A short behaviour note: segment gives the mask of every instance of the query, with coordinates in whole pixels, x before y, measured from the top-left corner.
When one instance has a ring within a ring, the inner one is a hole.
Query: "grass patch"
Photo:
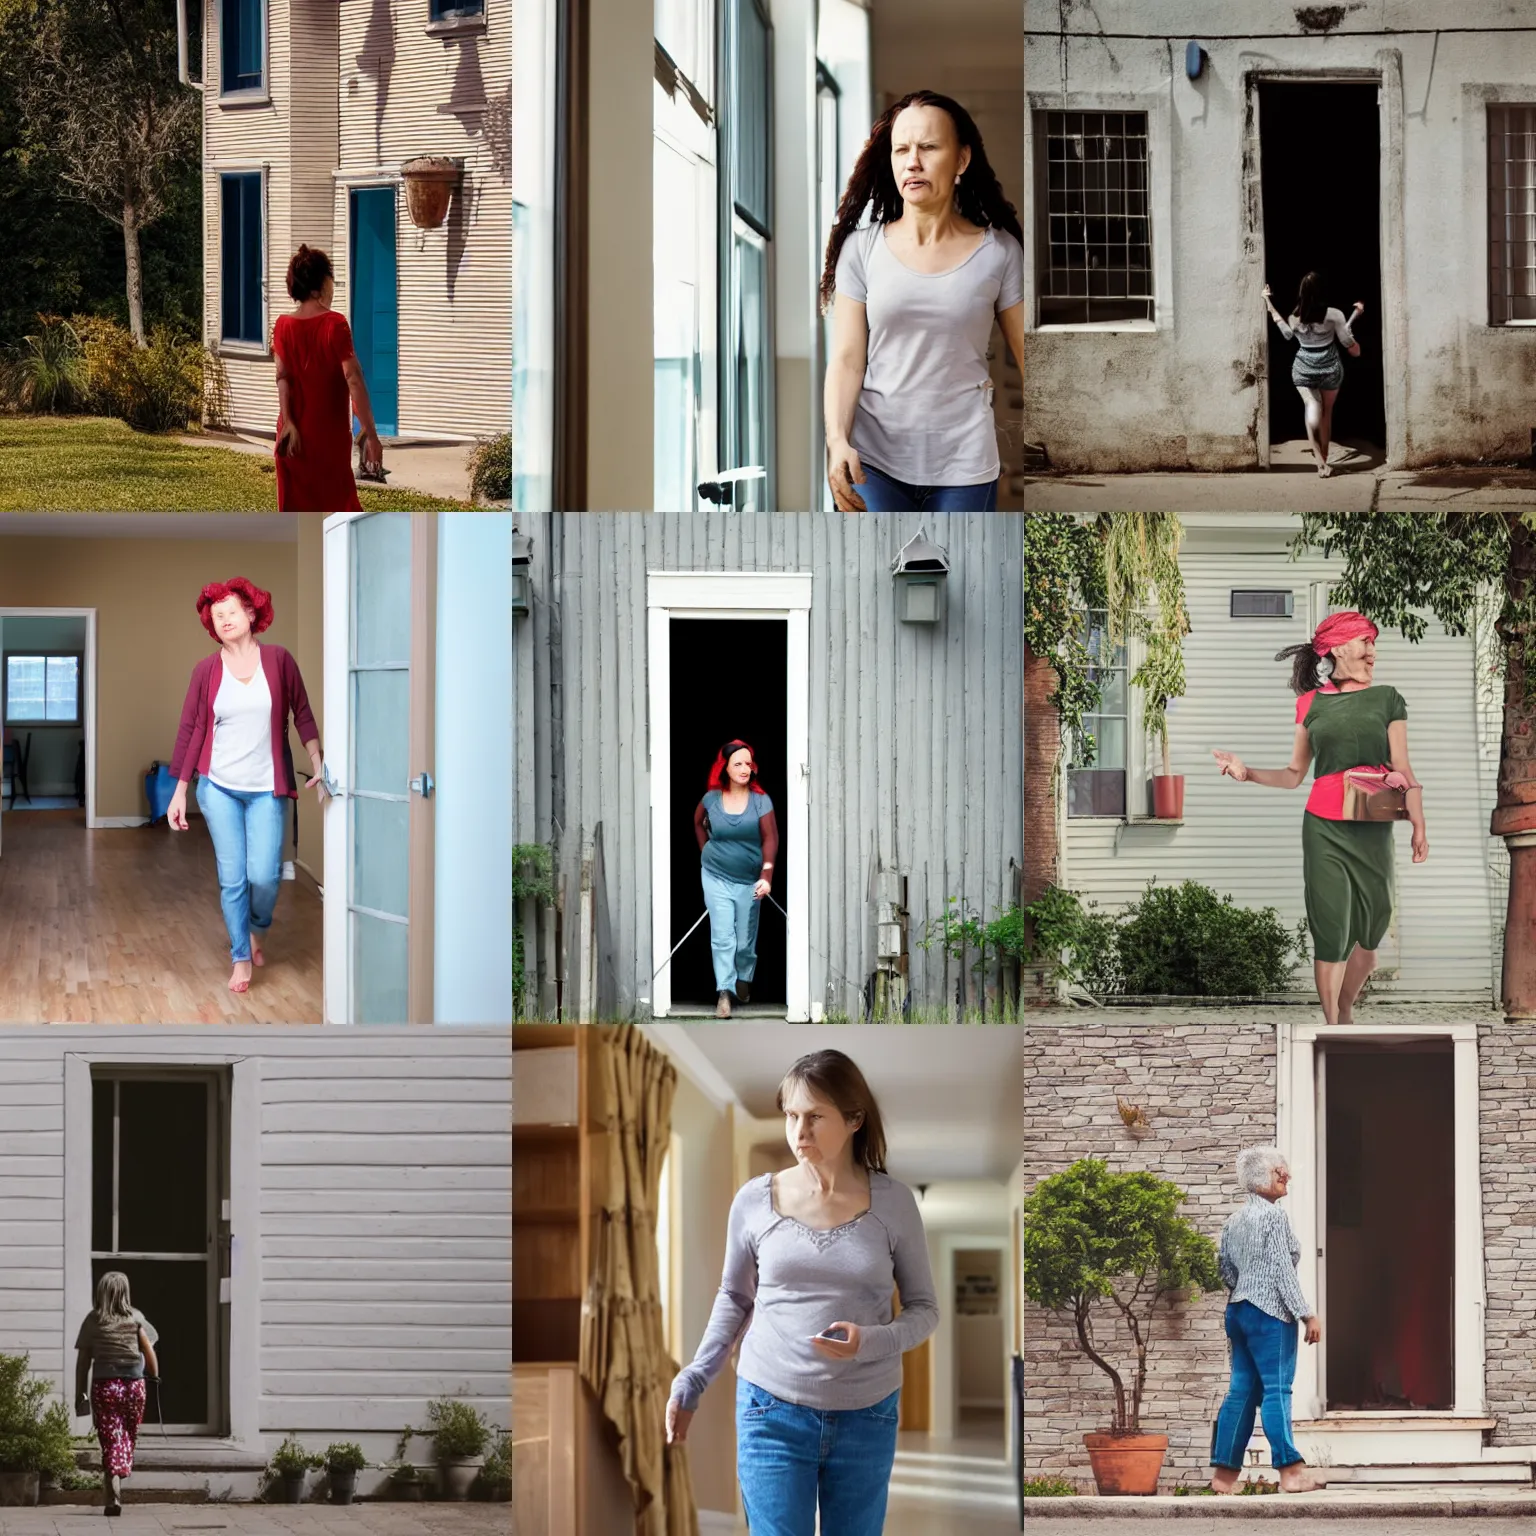
[[[1022,1488],[1023,1497],[1073,1497],[1077,1495],[1077,1489],[1070,1481],[1057,1477],[1043,1477],[1024,1481]]]
[[[193,447],[169,437],[137,432],[111,417],[0,417],[0,511],[275,511],[276,483],[272,459],[217,447]],[[359,500],[366,510],[430,510],[468,505],[402,489],[359,488]]]

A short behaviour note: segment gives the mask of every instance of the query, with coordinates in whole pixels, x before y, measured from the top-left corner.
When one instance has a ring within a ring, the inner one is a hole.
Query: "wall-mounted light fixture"
[[[944,617],[946,580],[950,567],[946,551],[926,538],[925,528],[921,528],[902,548],[891,565],[897,586],[896,605],[898,619],[903,623],[937,625]]]
[[[512,541],[512,610],[514,618],[528,616],[531,610],[531,575],[530,571],[532,539],[513,530]]]
[[[1186,76],[1192,81],[1197,80],[1203,72],[1207,55],[1201,45],[1191,40],[1186,46],[1185,61]]]

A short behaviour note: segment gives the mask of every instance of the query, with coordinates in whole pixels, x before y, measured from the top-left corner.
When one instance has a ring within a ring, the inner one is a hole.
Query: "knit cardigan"
[[[319,733],[296,661],[286,649],[276,644],[258,644],[259,654],[271,697],[271,730],[274,794],[297,799],[298,791],[286,723],[290,714],[303,742],[318,740]],[[201,776],[208,774],[213,749],[214,705],[223,678],[222,649],[201,660],[193,670],[183,706],[176,744],[170,767],[173,779],[189,782],[194,767]]]

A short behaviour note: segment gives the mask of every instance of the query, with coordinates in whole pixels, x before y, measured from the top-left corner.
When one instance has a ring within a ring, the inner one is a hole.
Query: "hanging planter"
[[[451,157],[430,155],[413,158],[402,165],[401,174],[405,185],[408,211],[413,225],[423,229],[435,229],[443,224],[462,173],[461,162]]]

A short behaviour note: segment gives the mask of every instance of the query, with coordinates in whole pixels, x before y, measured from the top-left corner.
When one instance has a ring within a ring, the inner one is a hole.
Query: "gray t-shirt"
[[[878,223],[856,230],[841,248],[836,271],[836,292],[866,305],[869,337],[865,375],[849,440],[864,462],[901,481],[920,486],[986,485],[1001,472],[987,353],[995,315],[1023,301],[1023,261],[1021,245],[1006,231],[989,227],[974,253],[957,267],[936,275],[913,272],[896,257],[885,241],[885,226]]]
[[[136,1308],[128,1318],[103,1319],[94,1309],[85,1318],[77,1335],[75,1349],[86,1353],[91,1362],[93,1380],[116,1378],[138,1379],[144,1375],[145,1361],[138,1344],[138,1335],[141,1328],[152,1346],[158,1342],[158,1333]]]
[[[760,792],[750,791],[747,805],[740,813],[733,815],[724,808],[721,791],[707,791],[702,800],[709,820],[709,839],[701,853],[701,867],[722,879],[741,884],[755,884],[762,872],[763,849],[759,821],[773,811],[772,798]]]
[[[670,1396],[692,1411],[739,1341],[738,1375],[787,1402],[823,1410],[855,1410],[871,1407],[898,1389],[902,1380],[901,1355],[935,1332],[939,1317],[923,1224],[911,1189],[884,1173],[870,1172],[871,1206],[853,1221],[823,1232],[779,1214],[773,1205],[771,1173],[754,1179],[738,1190],[730,1209],[723,1276],[707,1328],[693,1361],[674,1378]],[[840,1320],[858,1324],[861,1334],[858,1356],[842,1361],[823,1354],[811,1345],[810,1338]],[[892,1289],[899,1290],[902,1312],[892,1319]]]

